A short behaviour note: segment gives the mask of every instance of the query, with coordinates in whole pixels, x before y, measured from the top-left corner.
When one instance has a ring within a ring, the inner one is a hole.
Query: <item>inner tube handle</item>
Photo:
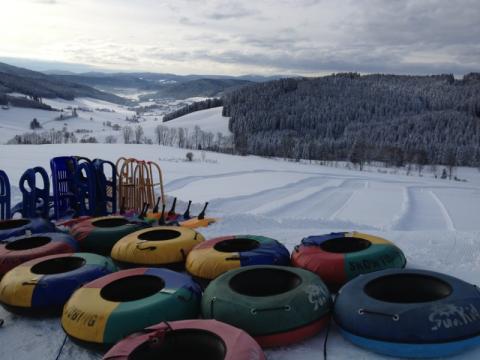
[[[173,201],[172,206],[169,212],[168,213],[169,216],[171,216],[175,215],[175,211],[177,199],[176,196]]]
[[[159,209],[159,203],[161,199],[160,195],[157,199],[157,200],[153,209],[153,213],[156,213],[154,214],[158,213]]]
[[[141,212],[139,216],[139,218],[143,220],[147,213],[149,206],[149,204],[145,202],[142,207]]]
[[[204,207],[201,212],[197,217],[199,220],[203,220],[204,219],[206,210],[209,203],[207,201],[204,206]]]
[[[165,204],[162,205],[162,210],[160,218],[158,220],[158,225],[164,225],[166,224],[164,214],[165,216]]]
[[[187,208],[184,213],[183,216],[184,219],[186,220],[190,219],[190,209],[192,202],[192,200],[189,200],[189,202]]]

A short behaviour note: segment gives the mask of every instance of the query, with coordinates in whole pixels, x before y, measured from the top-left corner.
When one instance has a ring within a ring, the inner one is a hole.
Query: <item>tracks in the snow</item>
[[[431,188],[419,186],[411,186],[406,188],[404,194],[405,198],[402,213],[392,226],[392,230],[447,230],[451,231],[455,230],[454,222],[447,209],[443,203]]]

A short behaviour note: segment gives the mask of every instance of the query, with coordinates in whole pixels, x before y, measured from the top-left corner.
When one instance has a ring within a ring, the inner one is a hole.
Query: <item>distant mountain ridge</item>
[[[0,63],[0,97],[5,101],[12,97],[6,94],[14,92],[24,94],[33,98],[60,98],[68,100],[72,100],[77,97],[89,97],[114,103],[121,104],[125,104],[127,100],[119,96],[101,91],[92,87],[61,79],[57,77],[39,72],[13,66],[4,63]]]
[[[147,73],[143,72],[127,73],[108,73],[90,72],[81,74],[73,74],[53,75],[58,79],[77,83],[98,88],[103,90],[110,91],[125,88],[137,89],[141,91],[151,91],[151,94],[140,97],[140,100],[147,101],[151,99],[167,98],[180,99],[184,99],[192,97],[211,97],[220,96],[229,91],[258,82],[269,81],[280,77],[265,77],[253,75],[236,76],[210,75],[180,75],[165,73]]]

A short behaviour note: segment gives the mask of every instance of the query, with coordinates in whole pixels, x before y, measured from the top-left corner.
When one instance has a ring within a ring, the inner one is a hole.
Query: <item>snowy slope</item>
[[[191,199],[196,202],[211,201],[209,214],[223,218],[220,222],[200,232],[208,238],[221,235],[246,233],[270,236],[281,241],[291,250],[305,236],[336,231],[355,230],[369,232],[394,241],[406,254],[409,268],[424,268],[447,273],[476,284],[480,284],[480,221],[480,172],[476,169],[459,169],[458,176],[469,181],[459,182],[438,179],[426,174],[422,177],[386,174],[375,172],[361,172],[344,169],[266,159],[252,156],[240,157],[207,152],[206,160],[202,162],[200,153],[195,151],[194,162],[184,162],[186,150],[148,145],[75,145],[16,146],[0,146],[0,167],[8,173],[13,184],[17,183],[22,171],[34,165],[48,166],[49,159],[54,156],[72,154],[116,160],[120,155],[158,161],[163,168],[167,195],[177,196],[184,201]],[[58,319],[28,319],[10,314],[0,308],[0,318],[5,319],[5,326],[0,331],[0,360],[32,359],[32,350],[38,359],[55,359],[64,337]],[[269,360],[317,360],[322,358],[324,332],[312,339],[294,346],[266,351]],[[328,345],[328,359],[387,359],[351,345],[341,337],[336,327],[332,325]],[[99,359],[101,354],[81,347],[67,340],[61,359]],[[480,359],[480,349],[475,349],[453,359]]]
[[[219,132],[226,136],[231,134],[228,128],[228,117],[223,117],[222,112],[223,106],[209,109],[197,111],[161,124],[168,127],[179,127],[191,129],[192,131],[197,124],[203,131],[216,133]]]
[[[47,131],[52,129],[59,130],[66,128],[69,133],[88,129],[88,133],[77,132],[76,136],[80,140],[83,135],[93,136],[100,142],[104,142],[106,136],[112,135],[117,138],[117,142],[123,142],[122,132],[113,130],[111,126],[116,125],[121,127],[128,126],[133,128],[139,124],[143,127],[145,136],[155,141],[154,130],[159,124],[169,127],[183,127],[192,131],[197,124],[202,131],[215,133],[219,132],[225,135],[229,135],[228,124],[228,118],[221,115],[222,107],[199,111],[184,116],[166,123],[162,123],[162,118],[165,113],[176,109],[194,101],[203,100],[205,98],[192,98],[181,101],[175,100],[164,100],[161,108],[142,113],[138,124],[126,121],[127,117],[131,118],[137,113],[130,108],[100,100],[88,98],[77,98],[71,101],[62,99],[44,99],[43,102],[57,111],[51,111],[38,109],[11,107],[7,110],[0,109],[0,144],[4,144],[15,136],[31,131],[29,125],[33,118],[37,119],[42,126],[37,132]],[[73,108],[77,108],[78,117],[62,120],[58,120],[61,114],[67,116],[71,114]],[[149,104],[143,103],[143,105],[153,105]],[[108,121],[110,126],[106,126]]]
[[[33,118],[37,119],[43,128],[36,131],[40,132],[53,129],[60,130],[65,127],[70,133],[80,129],[84,129],[92,131],[89,135],[95,136],[100,142],[108,135],[121,136],[121,132],[113,130],[104,124],[109,121],[112,125],[116,124],[123,126],[128,124],[125,120],[126,116],[131,116],[135,113],[122,106],[99,100],[87,98],[78,98],[72,101],[60,99],[45,99],[44,102],[59,111],[51,111],[36,109],[12,107],[7,110],[0,109],[0,144],[5,143],[16,135],[22,134],[26,132],[31,132],[29,125]],[[55,120],[62,114],[66,116],[72,113],[72,108],[78,108],[78,117],[64,120]],[[82,134],[76,135],[80,139]]]

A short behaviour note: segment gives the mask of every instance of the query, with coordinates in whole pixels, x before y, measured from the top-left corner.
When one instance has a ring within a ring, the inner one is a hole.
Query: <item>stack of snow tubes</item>
[[[444,357],[457,354],[480,344],[480,290],[475,286],[450,276],[424,270],[405,269],[406,259],[402,251],[390,241],[373,235],[354,232],[343,232],[305,237],[291,254],[278,240],[256,235],[231,235],[207,240],[193,229],[180,226],[156,226],[138,217],[108,216],[97,218],[82,218],[71,220],[70,234],[58,231],[51,222],[41,219],[24,219],[0,221],[0,304],[8,310],[25,314],[61,314],[61,324],[66,333],[76,341],[112,347],[104,356],[105,360],[175,359],[180,360],[195,358],[218,360],[265,360],[262,348],[290,345],[313,336],[326,328],[332,317],[345,339],[361,347],[384,355],[412,358]],[[188,274],[172,271],[185,267]],[[130,269],[118,271],[116,264]],[[334,302],[330,293],[338,291]]]
[[[288,250],[278,241],[268,237],[252,235],[238,235],[236,236],[227,236],[211,239],[196,246],[190,253],[187,258],[186,267],[188,272],[197,279],[204,282],[214,279],[225,272],[237,268],[255,265],[290,265],[290,255]]]
[[[295,248],[292,254],[292,265],[306,269],[319,275],[332,290],[337,290],[344,284],[358,275],[390,268],[403,268],[406,264],[406,259],[402,251],[390,241],[376,236],[355,232],[341,232],[317,236],[310,236],[303,239],[300,245]]]

